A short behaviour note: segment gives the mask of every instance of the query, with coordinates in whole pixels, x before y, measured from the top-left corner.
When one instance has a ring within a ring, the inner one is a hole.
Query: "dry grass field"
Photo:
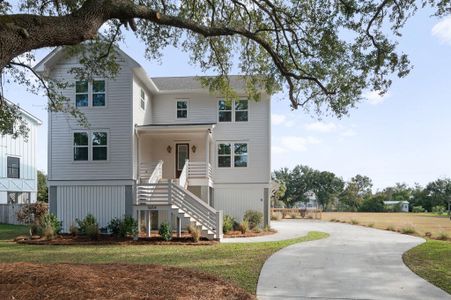
[[[451,239],[451,220],[445,216],[436,216],[429,214],[403,213],[377,213],[327,212],[322,213],[322,220],[333,221],[337,221],[337,220],[358,225],[370,226],[375,228],[399,231],[405,231],[412,228],[416,231],[413,233],[424,237],[428,233],[432,234],[432,238],[436,238],[445,233]]]

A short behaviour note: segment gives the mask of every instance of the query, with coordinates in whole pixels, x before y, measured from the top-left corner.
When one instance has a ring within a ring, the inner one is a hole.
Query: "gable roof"
[[[7,102],[6,103],[10,105],[14,105],[18,107],[20,112],[29,119],[35,123],[35,124],[40,125],[42,124],[42,121],[38,118],[29,112],[22,108],[18,105],[7,99],[3,97],[3,100]]]
[[[157,87],[159,92],[163,93],[172,92],[181,92],[206,91],[207,89],[201,85],[200,76],[176,76],[172,77],[151,77],[151,79]],[[241,91],[245,90],[245,85],[244,76],[238,75],[229,75],[231,86],[233,88],[236,90]],[[213,76],[205,76],[211,78]]]

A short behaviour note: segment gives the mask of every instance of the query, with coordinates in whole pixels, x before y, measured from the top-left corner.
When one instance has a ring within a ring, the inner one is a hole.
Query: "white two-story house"
[[[263,93],[259,102],[247,100],[244,95],[244,84],[239,76],[232,77],[233,86],[244,97],[231,102],[213,95],[194,77],[178,77],[150,78],[139,64],[118,48],[120,72],[114,79],[96,78],[91,81],[76,81],[68,71],[78,64],[78,58],[65,56],[63,48],[57,48],[35,66],[36,71],[56,79],[63,79],[74,84],[61,92],[88,118],[90,128],[81,128],[76,120],[64,113],[49,113],[48,176],[50,210],[57,214],[66,230],[76,218],[82,218],[89,213],[95,214],[101,226],[106,226],[112,218],[133,215],[148,234],[163,222],[170,222],[177,231],[188,222],[194,222],[202,227],[205,236],[219,239],[222,235],[222,214],[232,215],[239,223],[247,209],[263,212],[265,223],[269,223],[270,145],[270,96]]]
[[[21,136],[14,138],[10,135],[0,135],[0,204],[25,204],[35,202],[37,197],[37,176],[36,159],[37,127],[42,124],[39,119],[28,112],[20,108],[20,112],[22,117],[25,121],[29,130],[27,137]],[[13,105],[10,101],[4,99],[8,105]]]

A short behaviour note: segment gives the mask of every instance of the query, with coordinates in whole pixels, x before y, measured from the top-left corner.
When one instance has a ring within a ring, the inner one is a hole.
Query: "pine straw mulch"
[[[247,232],[243,234],[241,231],[234,230],[230,231],[225,234],[224,235],[225,238],[239,238],[254,237],[270,235],[277,233],[277,231],[273,229],[267,231],[253,232],[255,231],[247,231]]]
[[[193,242],[191,236],[185,235],[179,238],[174,237],[169,241],[165,241],[159,236],[154,235],[149,238],[145,237],[141,237],[136,241],[131,238],[117,238],[110,235],[105,235],[101,234],[96,241],[85,236],[59,235],[52,240],[48,240],[44,238],[37,237],[30,239],[26,236],[20,236],[15,239],[16,242],[20,244],[43,245],[200,245],[204,246],[217,244],[219,242],[212,240],[208,240],[203,238],[197,242]]]
[[[45,264],[23,263],[0,263],[0,299],[187,299],[255,299],[255,297],[242,289],[214,276],[204,273],[180,268],[154,265],[94,264],[89,265],[83,264]]]

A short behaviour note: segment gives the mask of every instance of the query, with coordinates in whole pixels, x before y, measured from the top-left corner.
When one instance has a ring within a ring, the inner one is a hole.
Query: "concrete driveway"
[[[302,235],[310,231],[320,231],[329,233],[330,237],[326,239],[292,245],[277,252],[266,261],[261,272],[257,289],[257,298],[262,299],[390,299],[451,299],[450,295],[414,274],[402,261],[402,254],[409,249],[424,242],[422,238],[369,228],[345,224],[305,220],[294,220],[290,221],[273,222],[272,226],[280,232],[286,231],[291,233],[296,230]]]

